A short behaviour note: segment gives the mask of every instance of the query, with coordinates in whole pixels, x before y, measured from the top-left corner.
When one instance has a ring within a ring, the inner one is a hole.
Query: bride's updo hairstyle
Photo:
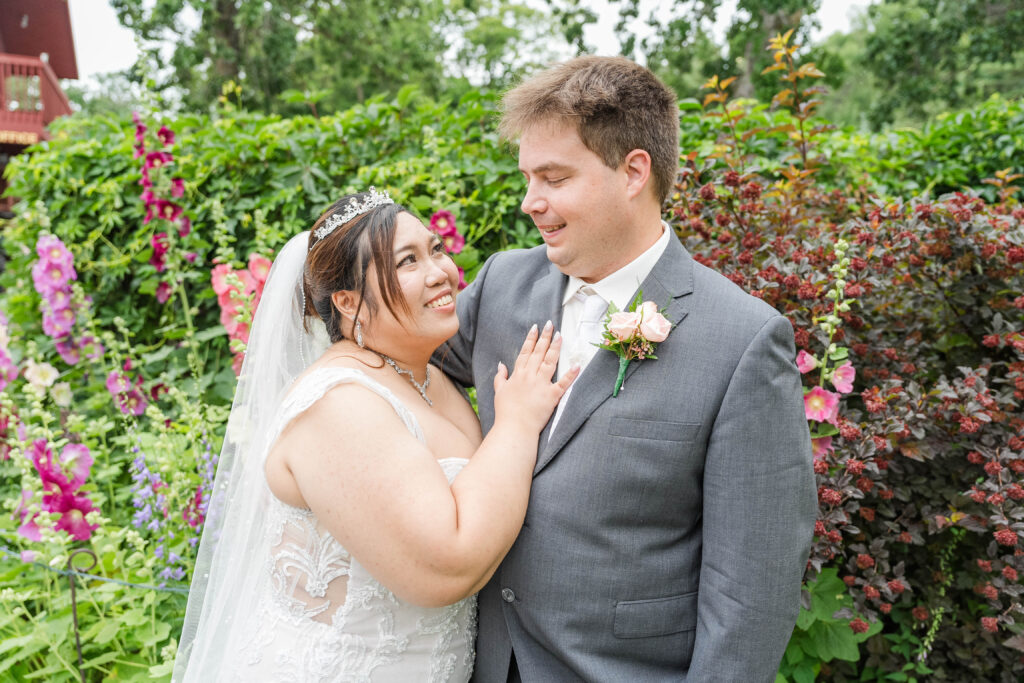
[[[335,292],[347,290],[357,292],[359,296],[356,318],[365,304],[371,317],[376,314],[381,303],[397,318],[401,319],[395,311],[396,303],[407,315],[410,310],[398,283],[393,247],[397,215],[408,210],[395,202],[378,206],[337,227],[323,239],[317,239],[316,232],[330,216],[343,213],[351,200],[362,203],[371,195],[367,192],[343,196],[318,218],[310,232],[309,247],[303,277],[306,316],[317,316],[324,322],[332,344],[344,339],[341,312],[333,305],[332,296]],[[383,301],[378,303],[367,285],[367,275],[371,263],[375,267],[378,289]],[[303,322],[308,332],[308,318]]]

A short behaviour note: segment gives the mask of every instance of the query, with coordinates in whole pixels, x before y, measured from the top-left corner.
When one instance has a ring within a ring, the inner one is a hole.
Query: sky
[[[80,80],[92,83],[94,75],[126,69],[133,64],[138,53],[132,33],[117,22],[115,13],[106,0],[68,0]],[[812,38],[817,41],[837,31],[849,30],[851,11],[870,5],[870,0],[823,0],[818,16],[822,27]],[[619,48],[612,31],[616,19],[615,12],[606,11],[608,4],[605,0],[591,0],[591,7],[597,11],[600,18],[596,26],[589,27],[585,39],[596,47],[597,54],[617,54]],[[723,34],[730,15],[735,11],[736,0],[724,0],[716,27],[717,35]],[[645,4],[650,6],[654,0],[648,0]],[[640,16],[647,16],[643,10]]]

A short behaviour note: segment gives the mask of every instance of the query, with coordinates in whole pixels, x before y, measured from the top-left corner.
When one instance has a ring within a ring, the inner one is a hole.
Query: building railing
[[[26,145],[34,143],[47,137],[45,127],[57,117],[72,114],[69,101],[61,89],[57,77],[47,63],[38,58],[12,54],[0,53],[0,143]]]

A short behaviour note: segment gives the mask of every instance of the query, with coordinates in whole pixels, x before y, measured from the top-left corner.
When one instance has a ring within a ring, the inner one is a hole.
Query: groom
[[[651,72],[623,58],[580,57],[536,75],[508,93],[503,100],[502,134],[519,142],[519,166],[529,185],[521,208],[532,217],[545,244],[539,248],[496,253],[457,300],[461,329],[444,351],[443,369],[464,384],[477,386],[480,419],[486,434],[494,420],[492,377],[500,360],[511,367],[526,329],[552,319],[565,337],[558,374],[578,363],[584,368],[541,436],[533,486],[522,534],[479,597],[476,681],[772,681],[796,619],[816,508],[810,449],[790,323],[770,307],[694,261],[661,218],[661,207],[676,179],[678,156],[678,100]],[[629,363],[623,391],[612,397],[619,361],[612,352],[595,348],[609,302],[624,310],[638,292],[658,306],[675,326],[650,359]]]

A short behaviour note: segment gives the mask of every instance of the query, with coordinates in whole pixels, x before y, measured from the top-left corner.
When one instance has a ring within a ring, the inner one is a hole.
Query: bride
[[[177,681],[466,681],[472,673],[476,591],[486,583],[516,538],[524,518],[539,434],[576,371],[553,383],[561,340],[549,324],[529,331],[511,371],[499,362],[494,379],[496,421],[484,440],[472,408],[448,378],[427,363],[435,349],[459,329],[454,305],[459,274],[436,234],[387,196],[372,189],[340,199],[306,232],[290,240],[275,261],[255,319],[232,410],[196,565],[173,678]]]

